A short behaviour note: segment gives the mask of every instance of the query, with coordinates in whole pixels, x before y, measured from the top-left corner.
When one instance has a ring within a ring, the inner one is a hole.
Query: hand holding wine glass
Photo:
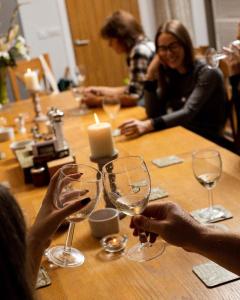
[[[151,182],[149,173],[146,165],[143,159],[138,156],[128,156],[126,157],[118,158],[106,164],[103,168],[103,179],[105,191],[111,201],[117,209],[128,215],[132,216],[141,214],[146,207],[147,206],[151,188]],[[127,257],[132,260],[139,261],[145,261],[150,260],[162,254],[165,248],[165,245],[162,240],[154,244],[148,242],[146,236],[142,236],[141,241],[145,240],[145,241],[128,250]]]
[[[238,47],[240,46],[240,40],[235,40],[228,46],[230,47],[222,47],[224,48],[220,51],[218,51],[214,48],[208,48],[205,54],[206,60],[207,63],[210,68],[217,68],[219,65],[220,60],[225,59],[230,59],[236,55],[237,55],[239,51]]]
[[[222,162],[220,154],[217,150],[208,150],[203,150],[197,151],[192,154],[192,166],[194,175],[200,184],[208,190],[209,207],[204,209],[200,210],[199,214],[200,218],[204,219],[206,222],[210,222],[218,218],[221,218],[225,213],[219,208],[213,206],[213,199],[212,190],[216,185],[221,175],[222,171]]]
[[[61,209],[81,199],[86,204],[82,209],[66,218],[70,223],[65,246],[56,246],[49,249],[46,254],[49,260],[55,264],[62,267],[72,267],[81,265],[84,261],[84,256],[79,250],[72,247],[72,241],[75,225],[76,222],[80,222],[88,217],[94,209],[100,196],[101,188],[101,173],[96,169],[90,166],[81,164],[69,164],[61,167],[60,173],[56,187],[56,191],[54,195],[54,203],[57,208]]]

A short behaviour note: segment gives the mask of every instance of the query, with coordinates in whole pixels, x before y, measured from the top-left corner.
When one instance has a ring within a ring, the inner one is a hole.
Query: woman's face
[[[174,36],[174,35],[167,33],[163,33],[158,37],[157,44],[157,53],[162,63],[170,68],[178,70],[180,73],[184,73],[186,70],[185,71],[184,60],[184,55],[185,57],[184,49],[182,46]]]
[[[125,48],[119,41],[117,38],[110,38],[108,41],[109,48],[110,46],[117,54],[121,54],[126,52]]]

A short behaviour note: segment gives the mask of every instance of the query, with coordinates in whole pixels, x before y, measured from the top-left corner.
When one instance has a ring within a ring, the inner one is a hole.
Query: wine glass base
[[[139,243],[131,248],[127,251],[126,256],[127,258],[134,261],[141,262],[148,261],[154,259],[159,256],[164,252],[166,245],[166,243],[161,240],[160,240],[153,243],[148,243],[150,242],[144,243]]]
[[[51,248],[50,248],[45,252],[45,256],[47,256],[48,260],[55,264],[56,265],[62,267],[75,267],[79,266],[83,264],[85,259],[84,255],[78,250],[72,247],[71,248],[71,252],[69,253],[64,253],[64,246],[56,246]]]
[[[200,211],[199,213],[199,217],[204,220],[208,222],[211,222],[218,219],[222,218],[224,215],[226,213],[219,208],[217,207],[208,207],[210,208],[205,208]]]

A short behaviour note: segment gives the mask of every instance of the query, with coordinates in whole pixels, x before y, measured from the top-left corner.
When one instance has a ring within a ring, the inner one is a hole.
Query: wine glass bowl
[[[128,156],[126,157],[118,158],[106,164],[103,168],[103,180],[105,192],[115,207],[119,210],[130,216],[133,216],[141,214],[147,206],[151,188],[151,180],[145,161],[139,156]],[[161,241],[154,244],[148,242],[140,243],[128,250],[127,255],[129,259],[142,262],[153,259],[161,254],[165,248],[165,244]]]
[[[219,208],[213,206],[213,201],[212,190],[216,185],[221,176],[222,170],[222,162],[220,154],[217,150],[205,149],[207,150],[202,150],[193,152],[192,157],[192,166],[194,175],[198,182],[204,187],[208,190],[209,206],[210,207],[200,210],[199,214],[200,218],[204,219],[206,222],[210,222],[214,220],[223,216],[224,212]]]
[[[57,209],[62,209],[66,206],[74,203],[74,202],[82,200],[85,205],[78,211],[68,217],[67,219],[70,223],[66,242],[64,246],[56,246],[48,249],[47,256],[50,261],[55,264],[62,267],[73,267],[81,265],[84,261],[84,256],[79,250],[71,247],[75,223],[84,220],[91,214],[95,207],[100,196],[101,190],[101,172],[90,166],[82,164],[69,164],[62,167],[60,171],[53,200],[54,204]]]
[[[119,98],[117,97],[110,96],[108,97],[104,97],[102,101],[102,106],[105,112],[109,117],[113,126],[114,126],[114,122],[120,110],[121,104],[121,102]],[[113,129],[112,134],[114,136],[118,136],[120,133],[121,132],[117,129]]]
[[[79,65],[75,67],[75,84],[72,88],[72,93],[74,98],[78,104],[78,111],[74,112],[74,115],[86,115],[89,111],[85,103],[82,102],[82,101],[84,97],[84,85],[86,78],[86,69],[84,65]]]

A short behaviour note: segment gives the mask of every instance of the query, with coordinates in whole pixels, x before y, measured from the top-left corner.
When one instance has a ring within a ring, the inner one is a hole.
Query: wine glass
[[[232,42],[231,43],[229,48],[227,48],[227,51],[223,49],[222,51],[218,51],[214,48],[209,48],[207,49],[205,54],[206,60],[207,63],[210,68],[217,68],[219,65],[219,61],[226,58],[230,55],[234,53],[235,49],[234,46],[240,46],[240,40],[236,40]]]
[[[66,242],[64,246],[56,246],[48,249],[45,255],[46,255],[51,262],[61,267],[71,267],[80,266],[84,261],[84,255],[79,250],[72,247],[72,240],[74,232],[75,224],[87,218],[93,211],[100,196],[101,190],[101,172],[90,166],[82,164],[68,164],[61,168],[58,180],[54,197],[54,204],[59,210],[69,204],[82,199],[89,198],[89,203],[82,208],[82,209],[71,215],[66,219],[70,222]]]
[[[79,115],[86,115],[89,111],[89,110],[86,104],[82,102],[84,95],[84,85],[86,78],[86,70],[84,65],[79,65],[75,67],[75,75],[76,81],[75,79],[75,84],[72,89],[72,92],[75,100],[77,101],[78,105],[78,111],[74,114]]]
[[[128,215],[132,216],[141,214],[147,206],[151,188],[151,182],[149,173],[146,165],[141,156],[128,156],[126,157],[118,158],[106,164],[103,168],[103,178],[104,188],[107,195],[116,208]],[[129,259],[141,262],[150,260],[162,254],[165,248],[165,244],[162,240],[153,244],[149,242],[140,243],[129,249],[126,255]]]
[[[200,184],[208,190],[208,195],[209,207],[203,209],[199,211],[199,217],[203,219],[204,221],[209,222],[214,221],[214,220],[222,217],[225,213],[219,208],[213,206],[213,195],[212,190],[216,185],[221,175],[222,171],[222,162],[220,154],[217,150],[206,149],[208,150],[203,150],[197,151],[192,154],[192,166],[194,175]]]
[[[120,109],[121,105],[120,99],[117,97],[104,97],[102,101],[102,106],[105,112],[109,117],[111,121],[112,127],[114,128],[114,122],[118,113]],[[112,136],[114,136],[115,137],[120,135],[120,131],[119,129],[113,129],[112,132]]]

